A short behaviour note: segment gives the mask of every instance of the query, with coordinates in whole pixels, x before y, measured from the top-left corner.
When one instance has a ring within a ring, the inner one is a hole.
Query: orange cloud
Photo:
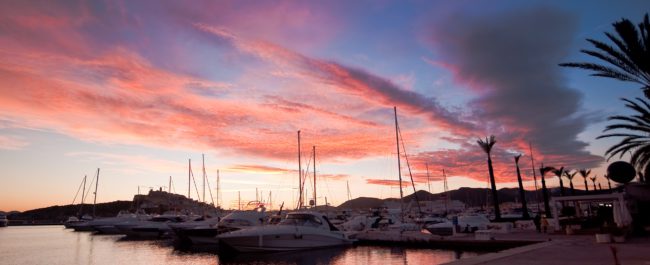
[[[401,186],[399,180],[395,180],[375,179],[366,179],[366,183],[368,184],[375,185],[379,185],[395,187]],[[406,181],[402,181],[402,186],[405,190],[411,186],[411,183]]]

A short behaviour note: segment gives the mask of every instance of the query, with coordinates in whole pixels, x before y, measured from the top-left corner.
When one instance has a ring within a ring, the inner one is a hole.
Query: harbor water
[[[0,264],[164,264],[323,264],[440,264],[463,258],[475,256],[479,253],[431,249],[378,246],[355,246],[344,248],[323,249],[307,251],[266,254],[245,254],[220,257],[216,251],[193,251],[175,249],[169,240],[126,240],[121,236],[97,235],[87,232],[76,232],[64,229],[63,226],[16,226],[0,228]]]

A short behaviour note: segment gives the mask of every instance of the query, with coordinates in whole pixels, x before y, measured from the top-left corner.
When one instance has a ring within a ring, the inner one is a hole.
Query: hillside
[[[82,206],[77,204],[77,205],[52,206],[48,207],[30,210],[23,212],[16,212],[9,214],[8,218],[12,220],[41,220],[64,221],[69,217],[77,215],[81,207],[83,211],[82,214],[92,214],[93,204],[85,204]],[[133,202],[131,201],[113,201],[115,202],[101,203],[96,204],[96,216],[106,217],[115,216],[120,210],[128,210],[132,208]]]
[[[465,187],[447,192],[452,200],[459,200],[469,206],[479,206],[484,205],[491,200],[491,194],[489,189],[485,188],[472,188]],[[391,198],[381,199],[364,197],[360,197],[345,202],[338,206],[339,209],[363,209],[374,208],[382,206],[385,201],[395,201],[399,199]],[[415,194],[420,201],[444,199],[444,193],[437,193],[433,194],[423,190],[420,190],[415,193],[405,196],[403,200],[407,203],[415,200]],[[516,188],[504,188],[497,191],[500,203],[509,202],[514,202],[519,201],[519,190]],[[526,190],[525,195],[528,202],[536,202],[536,196],[535,191]],[[551,195],[560,195],[560,188],[551,188],[549,191]],[[576,190],[576,195],[580,195],[584,194],[584,190]],[[570,194],[570,190],[565,188],[565,194]],[[538,196],[540,201],[542,200],[540,191]]]

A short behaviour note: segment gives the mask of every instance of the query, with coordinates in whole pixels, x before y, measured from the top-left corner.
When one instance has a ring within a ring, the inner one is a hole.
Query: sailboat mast
[[[99,174],[100,170],[98,167],[97,172],[97,174],[95,183],[96,185],[94,194],[93,211],[93,219],[95,218],[96,214],[96,200],[97,196],[98,186]]]
[[[445,212],[448,212],[448,206],[449,198],[448,187],[446,174],[444,169],[442,170],[443,172],[444,187],[445,197]]]
[[[81,216],[82,214],[83,206],[85,197],[86,183],[87,175],[84,175],[84,178],[82,182],[83,184],[82,195],[81,202],[78,215]],[[78,191],[77,194],[78,196]],[[74,201],[73,202],[74,204]]]
[[[168,192],[169,193],[171,193],[172,177],[170,175],[169,179]]]
[[[316,207],[317,203],[316,183],[316,148],[317,147],[313,146],[313,183],[314,187],[313,192],[314,203],[314,207]]]
[[[402,185],[401,170],[400,153],[399,142],[398,123],[396,106],[394,107],[395,127],[396,142],[397,152],[398,172],[399,181],[400,193],[400,201],[401,215],[402,223],[404,220],[404,215],[403,194]]]
[[[220,204],[219,204],[220,188],[220,179],[219,170],[217,170],[217,189],[216,187],[217,193],[217,208],[219,208]]]
[[[188,199],[191,199],[191,159],[188,159]]]
[[[202,193],[203,199],[204,204],[206,201],[205,193],[206,179],[207,175],[206,177],[205,165],[204,158],[204,154],[202,154],[202,164],[203,182],[203,195]]]
[[[302,177],[301,160],[301,156],[300,137],[300,130],[297,131],[298,139],[298,164],[299,182],[298,180],[299,188],[298,186],[299,191],[299,195],[297,209],[300,209],[302,205],[303,202],[302,199],[303,192],[302,187]]]

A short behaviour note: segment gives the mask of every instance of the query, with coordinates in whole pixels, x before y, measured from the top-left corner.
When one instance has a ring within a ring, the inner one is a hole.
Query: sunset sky
[[[283,201],[293,209],[297,195],[297,130],[301,130],[304,169],[315,144],[319,203],[339,204],[347,200],[346,181],[353,197],[399,197],[393,106],[397,107],[400,127],[417,189],[427,189],[425,163],[431,172],[431,192],[442,192],[442,168],[449,174],[449,187],[487,187],[486,157],[475,141],[494,133],[497,139],[493,156],[498,187],[516,187],[513,154],[525,153],[520,163],[527,187],[533,186],[528,142],[533,143],[535,163],[572,169],[591,167],[600,178],[607,164],[602,154],[616,140],[595,140],[607,123],[606,116],[626,113],[620,98],[642,96],[639,86],[590,76],[588,72],[556,66],[563,61],[594,61],[578,52],[589,47],[585,37],[605,41],[604,31],[613,31],[611,23],[625,17],[637,24],[649,9],[646,1],[209,1],[1,1],[0,5],[0,211],[21,210],[71,203],[84,175],[91,179],[101,167],[97,201],[130,200],[135,193],[162,186],[166,189],[171,175],[175,192],[187,195],[189,158],[201,193],[201,154],[205,154],[206,170],[215,200],[217,169],[221,175],[222,207],[229,208],[241,190],[242,200],[254,200],[256,187],[277,206]],[[409,178],[406,163],[402,160],[404,178]],[[557,185],[557,179],[549,177],[549,186]],[[581,178],[575,185],[582,189]],[[192,186],[192,198],[198,197]]]

